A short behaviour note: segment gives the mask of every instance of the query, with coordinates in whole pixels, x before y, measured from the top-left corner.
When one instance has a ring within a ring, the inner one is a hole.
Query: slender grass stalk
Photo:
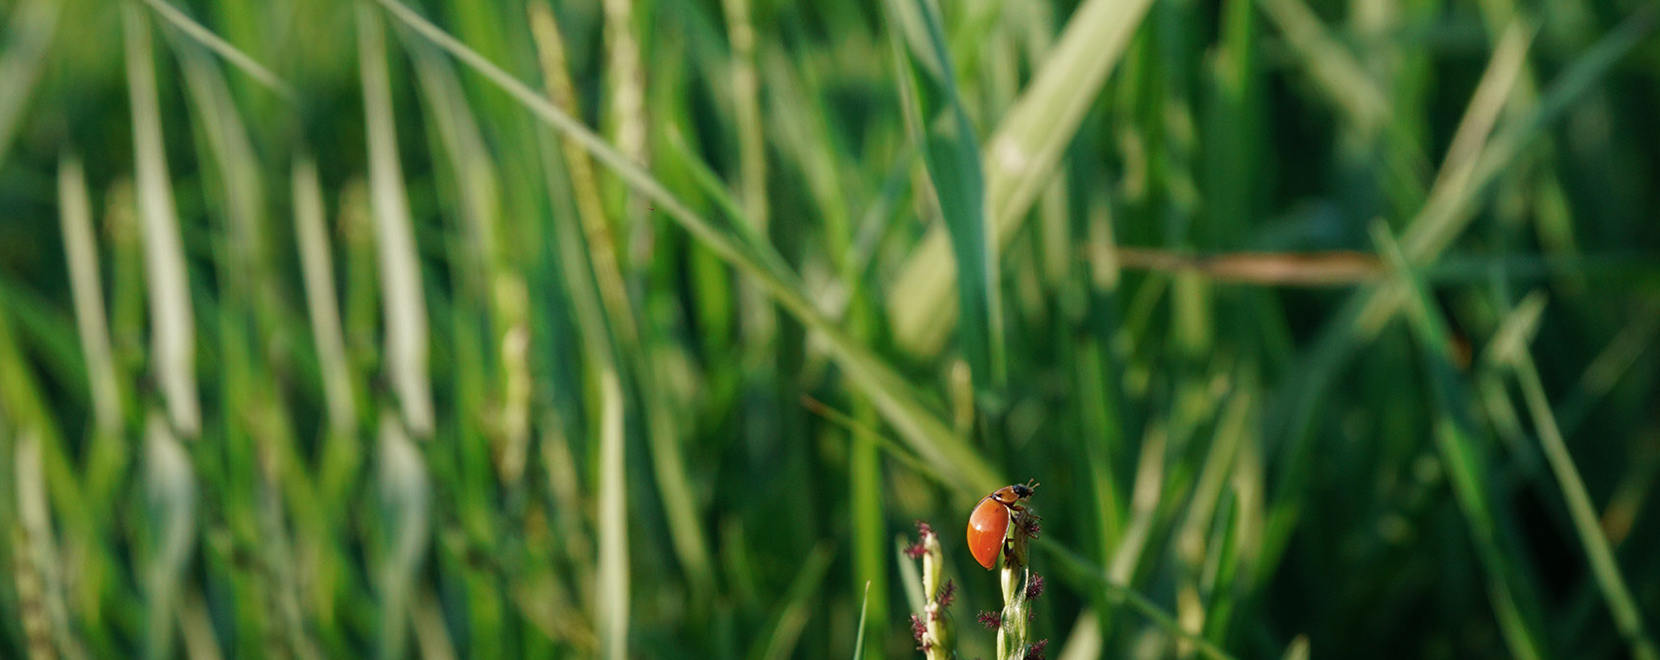
[[[738,188],[745,212],[759,234],[766,235],[768,224],[766,144],[759,100],[759,85],[756,67],[756,37],[750,14],[749,0],[721,0],[732,54],[729,66],[732,91],[733,122],[737,132],[739,149],[740,184]]]
[[[81,346],[86,359],[93,404],[94,424],[100,437],[112,437],[120,431],[123,415],[119,381],[112,352],[99,271],[97,249],[84,173],[79,158],[66,152],[60,157],[59,178],[60,217]]]
[[[357,415],[350,368],[346,356],[345,342],[338,308],[333,262],[324,218],[325,210],[315,162],[309,155],[303,153],[295,158],[291,173],[296,242],[314,343],[317,351],[329,427],[335,436],[343,438],[351,435],[356,426]]]
[[[1029,627],[1033,615],[1032,601],[1042,591],[1042,579],[1030,570],[1028,545],[1037,530],[1037,517],[1026,508],[1013,511],[1009,526],[1008,546],[1002,553],[1002,563],[999,570],[999,585],[1004,599],[996,640],[997,656],[1002,660],[1026,660],[1035,648],[1041,651],[1043,640],[1034,644],[1030,639]]]
[[[731,52],[729,64],[734,127],[738,138],[739,183],[737,187],[743,210],[755,234],[766,240],[769,230],[769,216],[767,182],[766,137],[760,109],[754,28],[750,19],[749,0],[721,0]],[[765,294],[750,281],[740,282],[741,327],[745,346],[751,351],[760,351],[772,345],[777,329],[777,321]]]
[[[956,641],[952,628],[952,618],[946,610],[954,599],[955,585],[944,577],[944,554],[938,536],[928,524],[918,521],[919,542],[904,549],[903,554],[912,559],[920,559],[922,567],[920,581],[921,589],[918,603],[912,603],[922,611],[911,616],[912,633],[920,649],[928,660],[947,660],[956,656]],[[909,568],[909,563],[902,563],[904,567]],[[905,571],[914,575],[914,570]]]
[[[636,33],[635,0],[603,0],[606,73],[605,85],[610,133],[618,150],[628,161],[643,167],[648,163],[649,155],[645,73],[642,61],[642,47]],[[638,272],[648,260],[654,227],[646,218],[647,202],[622,187],[615,192],[621,200],[616,218],[623,221],[619,225],[627,237],[628,245],[626,266],[633,272]]]
[[[577,142],[567,139],[560,141],[565,164],[571,180],[574,200],[602,301],[621,342],[630,346],[638,342],[639,332],[629,300],[618,258],[619,252],[611,230],[599,191],[591,159]],[[549,100],[560,110],[573,117],[580,116],[577,96],[569,72],[563,39],[556,18],[546,2],[534,2],[527,5],[531,31],[536,43],[544,82]]]
[[[861,596],[861,605],[858,625],[854,643],[854,649],[851,660],[861,660],[864,656],[867,615],[869,600],[869,582],[867,582]]]
[[[292,86],[277,76],[274,72],[164,0],[142,0],[161,17],[192,39],[200,43],[287,101],[294,102],[296,95]]]
[[[1598,587],[1601,591],[1621,635],[1639,660],[1652,660],[1660,655],[1645,629],[1642,615],[1603,531],[1583,480],[1562,436],[1537,369],[1529,352],[1523,351],[1516,354],[1511,364],[1549,466],[1557,480],[1580,544],[1587,557]]]
[[[121,3],[126,47],[126,65],[134,132],[138,200],[143,237],[150,307],[153,375],[163,394],[171,425],[186,439],[196,437],[201,425],[195,373],[195,333],[183,246],[165,156],[148,20],[142,10],[130,3]]]
[[[422,440],[431,436],[434,424],[429,379],[427,372],[429,345],[427,320],[417,248],[411,225],[397,148],[383,33],[379,17],[364,0],[357,3],[358,42],[370,167],[370,181],[383,303],[386,352],[385,365],[410,433]]]

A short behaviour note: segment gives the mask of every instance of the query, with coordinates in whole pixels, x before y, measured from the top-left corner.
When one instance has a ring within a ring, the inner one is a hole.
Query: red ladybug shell
[[[1003,545],[1010,519],[1010,513],[1007,506],[992,495],[982,499],[971,514],[967,529],[967,543],[972,554],[978,563],[988,570],[992,568]]]

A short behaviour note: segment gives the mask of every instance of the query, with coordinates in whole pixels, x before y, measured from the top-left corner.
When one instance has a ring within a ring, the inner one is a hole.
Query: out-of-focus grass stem
[[[152,329],[152,372],[163,393],[170,420],[177,432],[190,439],[200,431],[200,416],[195,373],[195,334],[184,252],[165,155],[149,25],[143,11],[131,3],[121,3],[126,49],[125,62],[130,93],[137,180],[137,193],[143,237]]]
[[[427,314],[422,290],[420,265],[404,189],[402,170],[398,154],[383,31],[378,14],[371,10],[367,0],[357,2],[358,41],[369,157],[370,184],[383,304],[386,360],[385,365],[410,434],[423,439],[430,437],[434,424],[429,379],[427,372],[429,346]]]

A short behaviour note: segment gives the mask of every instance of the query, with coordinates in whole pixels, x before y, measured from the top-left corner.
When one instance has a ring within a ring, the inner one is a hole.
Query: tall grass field
[[[856,658],[1660,658],[1660,5],[1636,0],[0,0],[0,658]]]

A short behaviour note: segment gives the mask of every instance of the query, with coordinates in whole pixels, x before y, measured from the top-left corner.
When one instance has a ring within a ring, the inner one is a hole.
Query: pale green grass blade
[[[539,118],[558,129],[568,139],[573,140],[626,181],[636,192],[656,202],[658,210],[668,214],[705,246],[763,284],[776,301],[814,331],[825,335],[831,353],[853,383],[868,393],[881,412],[919,454],[949,470],[952,479],[988,492],[1004,481],[966,443],[923,406],[920,399],[898,373],[836,327],[809,301],[796,275],[769,265],[781,262],[775,253],[761,252],[721,232],[678,199],[643,169],[523,84],[394,0],[378,0],[388,11],[506,91]]]
[[[122,11],[126,51],[126,71],[131,103],[137,180],[136,185],[143,239],[151,321],[152,373],[163,394],[171,425],[187,439],[197,436],[201,425],[195,373],[195,332],[183,246],[166,159],[157,94],[149,24],[142,10],[130,3],[122,3]]]
[[[315,161],[303,152],[294,159],[291,173],[295,231],[303,286],[321,375],[329,427],[336,436],[343,438],[351,434],[358,420],[350,367],[347,361],[345,343],[339,312],[332,255],[328,239],[323,198]]]
[[[1008,243],[1019,228],[1027,210],[1051,178],[1052,172],[1151,4],[1151,0],[1090,0],[1075,10],[1060,39],[986,143],[983,158],[986,191],[985,210],[996,249]],[[944,228],[931,229],[902,267],[887,297],[888,312],[898,344],[916,353],[930,355],[937,352],[952,327],[954,298],[949,294],[957,274]]]
[[[113,358],[100,276],[96,240],[92,223],[91,204],[80,159],[66,152],[60,158],[58,179],[60,218],[81,347],[86,359],[94,416],[94,424],[100,437],[110,437],[119,432],[123,415],[119,380]]]
[[[358,42],[369,156],[370,184],[383,304],[386,353],[385,366],[411,434],[422,440],[431,436],[434,424],[429,377],[427,371],[429,344],[426,307],[422,292],[422,278],[397,149],[384,37],[379,17],[364,0],[357,3]]]
[[[894,40],[902,102],[909,106],[905,114],[916,119],[907,123],[923,157],[950,241],[959,282],[957,289],[962,345],[978,387],[1000,389],[1006,378],[1002,316],[996,244],[987,225],[985,180],[981,170],[979,146],[957,87],[956,70],[946,46],[940,20],[933,6],[925,0],[890,0],[885,3],[890,21],[889,36]]]
[[[628,557],[627,477],[625,471],[624,403],[618,376],[610,366],[601,366],[597,374],[600,411],[600,448],[598,484],[598,542],[597,595],[599,607],[595,613],[595,629],[600,632],[602,656],[615,660],[628,657],[628,641],[630,594],[630,575]]]
[[[23,117],[26,105],[34,96],[31,92],[42,69],[55,32],[56,25],[64,3],[59,0],[30,0],[13,6],[6,20],[7,24],[5,50],[0,53],[0,163],[4,163],[12,141]]]
[[[156,13],[183,33],[215,53],[265,87],[276,93],[285,100],[293,102],[296,94],[291,86],[266,67],[164,0],[143,0],[145,4],[151,7]]]

